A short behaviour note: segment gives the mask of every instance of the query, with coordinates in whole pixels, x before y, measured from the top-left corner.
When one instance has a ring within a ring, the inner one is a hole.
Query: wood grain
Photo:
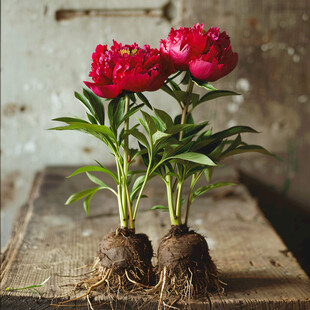
[[[73,284],[78,280],[80,275],[90,270],[84,266],[91,263],[96,255],[98,243],[103,235],[117,228],[118,224],[118,216],[115,198],[110,192],[101,192],[94,198],[89,217],[85,215],[81,203],[64,207],[64,202],[70,194],[92,186],[86,176],[79,176],[69,179],[64,178],[75,169],[72,167],[50,167],[37,176],[28,204],[22,208],[16,222],[10,242],[2,254],[1,279],[1,309],[57,309],[49,304],[68,299],[68,293],[72,299],[76,294],[72,293]],[[310,309],[310,281],[258,208],[256,201],[251,196],[243,184],[234,187],[217,190],[205,198],[197,199],[192,211],[190,226],[205,236],[211,249],[211,254],[221,272],[221,280],[227,284],[224,294],[210,294],[213,309]],[[159,240],[169,230],[169,220],[167,214],[148,210],[155,204],[163,203],[164,189],[159,180],[153,179],[147,189],[149,199],[145,200],[137,221],[137,231],[148,234],[156,250]],[[121,296],[111,304],[106,297],[97,294],[92,300],[94,309],[135,309],[157,309],[156,299],[139,295]],[[18,288],[40,283],[51,275],[45,287],[37,289],[43,298],[28,290],[4,292],[5,287]],[[210,309],[209,301],[206,297],[179,307],[193,309]],[[223,169],[218,177],[224,180],[236,180],[236,173]],[[63,309],[88,309],[85,299]]]

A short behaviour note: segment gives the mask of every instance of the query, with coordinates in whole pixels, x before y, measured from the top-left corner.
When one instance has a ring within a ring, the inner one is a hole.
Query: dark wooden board
[[[72,298],[76,296],[72,291],[72,286],[77,280],[77,275],[87,271],[86,264],[91,264],[96,254],[98,244],[103,235],[117,228],[118,224],[118,216],[115,198],[109,191],[102,191],[94,198],[89,217],[86,217],[81,203],[64,207],[64,203],[70,194],[92,186],[89,180],[84,176],[80,175],[70,179],[65,179],[76,167],[48,167],[44,172],[37,175],[28,203],[22,207],[14,227],[10,241],[2,254],[1,277],[1,309],[56,309],[51,303],[67,299],[69,294]],[[260,211],[255,200],[249,193],[243,184],[233,187],[219,189],[196,201],[191,214],[190,226],[198,232],[204,235],[209,244],[212,256],[221,272],[221,280],[227,283],[224,294],[210,294],[213,309],[310,309],[310,281],[306,275]],[[169,229],[168,214],[149,210],[155,204],[164,203],[165,191],[160,180],[153,179],[146,191],[150,199],[145,199],[137,219],[137,232],[146,232],[152,241],[153,246],[156,250],[159,240]],[[136,295],[121,296],[111,305],[104,296],[97,296],[92,299],[94,309],[135,309],[139,306],[144,309],[158,309],[156,300]],[[18,288],[40,283],[50,276],[51,277],[44,287],[38,289],[42,297],[28,290],[4,292],[5,287]],[[191,309],[210,309],[210,302],[206,298],[193,301],[187,307]],[[217,177],[223,180],[235,180],[237,176],[236,172],[223,169]],[[72,309],[87,309],[87,302],[83,300],[75,304]]]

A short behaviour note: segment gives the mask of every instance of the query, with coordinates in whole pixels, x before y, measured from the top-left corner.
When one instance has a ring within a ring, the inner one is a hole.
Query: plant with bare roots
[[[157,288],[160,298],[160,302],[171,296],[185,300],[197,296],[206,296],[208,291],[222,291],[217,269],[210,255],[208,245],[204,237],[188,228],[188,221],[191,207],[196,198],[215,188],[234,184],[227,182],[211,183],[213,170],[224,159],[230,156],[246,152],[258,152],[271,155],[261,146],[246,144],[241,138],[241,133],[257,133],[249,126],[235,126],[219,132],[214,133],[207,120],[196,124],[192,114],[193,110],[212,99],[239,94],[232,91],[217,89],[208,83],[223,77],[234,69],[238,60],[238,55],[232,52],[229,38],[225,32],[220,32],[218,28],[211,28],[207,31],[203,31],[203,25],[196,24],[191,28],[172,29],[167,39],[161,41],[161,52],[171,58],[178,72],[173,76],[167,79],[162,89],[176,100],[180,107],[180,113],[173,120],[166,112],[154,109],[155,116],[143,116],[147,120],[144,125],[145,129],[149,134],[151,142],[152,132],[157,131],[161,132],[163,136],[168,135],[162,148],[156,150],[157,160],[160,164],[154,172],[162,179],[165,185],[167,194],[167,205],[158,205],[151,208],[169,212],[171,229],[161,240],[158,251],[158,283]],[[195,85],[206,92],[202,95],[194,92]],[[148,158],[141,147],[142,156],[145,164],[149,164]],[[202,176],[205,180],[205,185],[198,185]],[[182,73],[184,79],[176,81]]]
[[[141,92],[148,91],[154,91],[160,88],[174,69],[169,59],[161,55],[159,50],[150,48],[147,44],[141,49],[136,43],[131,45],[123,45],[114,41],[110,49],[105,45],[98,45],[92,56],[93,61],[90,74],[94,82],[84,82],[92,90],[84,89],[83,94],[75,93],[75,97],[87,108],[87,119],[64,117],[53,119],[57,121],[64,122],[65,126],[51,128],[55,130],[72,130],[86,133],[100,140],[109,148],[115,159],[116,172],[109,169],[102,163],[98,161],[96,165],[82,167],[73,172],[70,177],[83,173],[94,183],[95,187],[83,190],[70,196],[66,202],[68,205],[84,198],[84,210],[89,214],[90,203],[94,195],[101,190],[109,190],[116,196],[120,221],[120,226],[113,232],[105,235],[99,246],[98,253],[98,259],[92,279],[82,282],[87,286],[88,292],[80,297],[88,296],[93,289],[99,287],[106,292],[132,291],[154,284],[154,274],[151,262],[153,251],[151,243],[146,234],[135,234],[135,224],[138,208],[140,204],[144,189],[151,175],[151,169],[139,170],[131,168],[137,157],[141,155],[141,151],[133,148],[129,145],[129,136],[139,137],[140,133],[137,125],[130,126],[130,118],[134,115],[144,106],[151,108],[149,101]],[[105,173],[116,183],[114,187],[108,186],[95,173]],[[105,103],[100,97],[105,98]]]

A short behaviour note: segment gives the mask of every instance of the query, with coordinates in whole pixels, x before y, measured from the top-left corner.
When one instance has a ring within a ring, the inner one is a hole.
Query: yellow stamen
[[[124,54],[129,54],[127,55],[131,56],[135,55],[138,51],[138,49],[136,48],[131,51],[128,49],[122,49],[121,48],[120,53],[122,57]]]

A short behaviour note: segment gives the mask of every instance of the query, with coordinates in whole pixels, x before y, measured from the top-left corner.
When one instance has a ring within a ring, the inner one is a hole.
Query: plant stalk
[[[183,181],[179,183],[178,188],[177,194],[176,207],[176,215],[177,219],[179,219],[181,223],[181,214],[182,200],[182,196],[183,186],[184,182]]]
[[[149,161],[149,166],[148,164],[147,172],[146,172],[144,180],[138,195],[134,210],[133,219],[133,221],[135,221],[136,215],[138,208],[139,203],[146,184],[149,177],[151,171],[152,157],[151,157]]]
[[[194,185],[195,185],[195,177],[193,174],[190,186],[189,194],[188,194],[186,210],[185,219],[184,223],[186,226],[188,222],[189,212],[191,204],[191,197]]]
[[[124,159],[123,168],[124,172],[123,179],[123,203],[128,213],[129,217],[129,222],[130,228],[134,229],[134,224],[131,205],[129,197],[127,180],[129,161],[128,153],[129,147],[129,139],[127,134],[124,139]],[[129,97],[127,94],[125,97],[125,106],[124,115],[128,114],[129,108]],[[124,124],[124,128],[125,132],[128,131],[129,127],[129,118],[127,118]]]
[[[186,99],[184,103],[184,108],[182,108],[181,123],[182,125],[186,123],[188,114],[188,109],[191,102],[191,96],[193,89],[194,84],[191,78],[190,77],[189,82],[187,88],[187,94]],[[183,137],[183,131],[181,131],[179,135],[179,140],[181,141]]]
[[[166,185],[168,202],[168,206],[170,219],[171,225],[177,226],[181,225],[181,221],[180,217],[177,217],[175,212],[173,200],[172,187],[171,177],[172,176],[168,175],[166,177]]]

